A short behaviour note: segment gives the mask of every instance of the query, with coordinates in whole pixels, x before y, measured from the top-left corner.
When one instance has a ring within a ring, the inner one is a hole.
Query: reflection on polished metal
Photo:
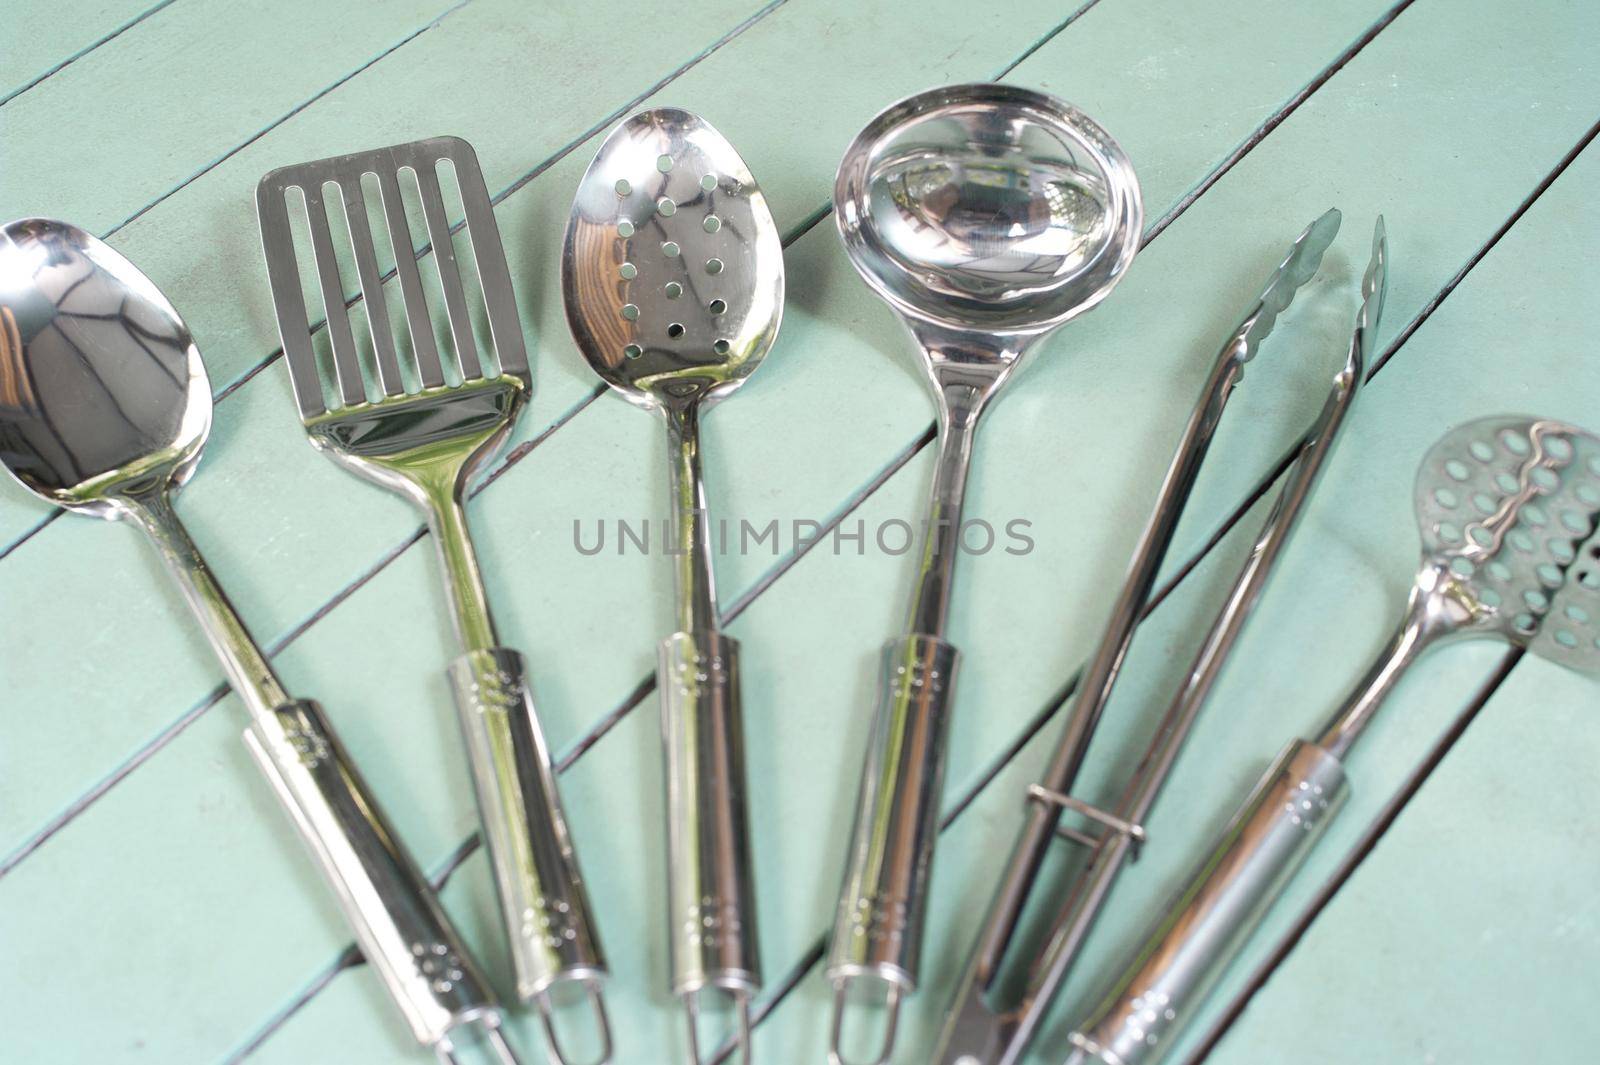
[[[461,1026],[481,1026],[503,1063],[516,1060],[498,1032],[499,1014],[490,990],[413,860],[401,845],[316,702],[290,699],[171,508],[170,492],[191,476],[211,424],[210,385],[194,341],[174,308],[138,269],[97,238],[71,225],[39,218],[11,222],[0,233],[0,459],[23,485],[50,502],[100,517],[129,520],[150,535],[251,716],[246,744],[328,879],[368,961],[386,985],[418,1041],[433,1048],[443,1062],[454,1062],[453,1031]]]
[[[761,985],[747,823],[737,643],[721,633],[714,590],[705,497],[701,477],[699,423],[704,408],[732,393],[762,362],[778,332],[784,295],[783,257],[778,231],[759,187],[731,145],[703,119],[680,109],[658,108],[631,115],[607,137],[580,183],[563,245],[562,270],[566,315],[577,345],[597,374],[627,400],[661,414],[667,427],[678,631],[660,644],[657,678],[666,758],[669,854],[668,910],[673,990],[686,1004],[692,1061],[699,1063],[699,994],[711,988],[728,994],[737,1014],[737,1043],[749,1061],[750,1001]]]
[[[1386,262],[1382,224],[1379,220],[1357,325],[1324,409],[1302,445],[1253,550],[1205,638],[1183,686],[1164,715],[1112,814],[1096,813],[1067,795],[1113,686],[1227,400],[1244,371],[1297,293],[1313,276],[1339,228],[1340,214],[1330,209],[1299,235],[1253,306],[1221,348],[1210,379],[1175,456],[1106,631],[1085,676],[1044,785],[1032,787],[1024,827],[965,972],[944,1035],[940,1060],[1011,1064],[1021,1060],[1042,1019],[1068,975],[1125,862],[1136,859],[1144,838],[1143,822],[1292,532],[1359,390],[1381,310]],[[1026,961],[1021,990],[1000,1008],[996,988],[1052,835],[1069,838],[1092,851],[1069,885],[1039,951]],[[1058,823],[1065,810],[1075,810],[1097,822],[1129,828],[1088,835]]]
[[[611,1034],[599,987],[608,972],[560,800],[552,762],[535,713],[525,658],[500,644],[464,511],[467,486],[503,445],[532,388],[515,298],[495,218],[476,155],[465,141],[447,136],[286,167],[267,174],[257,187],[258,212],[280,334],[302,420],[313,445],[356,473],[403,495],[424,510],[435,543],[462,653],[448,667],[516,975],[518,996],[537,1005],[555,1060],[568,1060],[552,1024],[557,996],[576,986],[596,1013],[602,1061],[611,1057]],[[408,218],[408,200],[418,205],[433,263],[434,305],[442,301],[448,343],[440,343]],[[307,232],[326,330],[316,335],[304,298],[294,233]],[[350,317],[336,246],[347,246],[366,311],[364,323]],[[406,329],[393,328],[380,256],[393,262]],[[454,227],[446,190],[453,184],[464,219]],[[338,211],[341,233],[330,225],[330,207]],[[332,352],[316,350],[323,337]]]
[[[1314,741],[1295,740],[1286,747],[1129,960],[1093,1012],[1072,1034],[1071,1065],[1151,1065],[1169,1050],[1183,1024],[1271,905],[1338,809],[1349,789],[1342,763],[1373,715],[1420,653],[1443,641],[1492,636],[1572,669],[1600,676],[1600,533],[1600,437],[1558,421],[1500,416],[1469,422],[1446,434],[1424,457],[1414,492],[1424,552],[1405,616],[1389,646]]]
[[[831,1058],[842,1062],[843,1016],[855,985],[884,997],[888,1013],[878,1063],[890,1059],[900,1003],[916,989],[958,654],[942,637],[948,613],[967,475],[978,419],[1027,351],[1057,327],[1100,302],[1126,272],[1141,238],[1142,206],[1135,174],[1119,146],[1088,116],[1047,94],[996,84],[966,84],[930,90],[897,103],[874,118],[848,148],[835,181],[834,200],[840,235],[858,272],[902,317],[922,351],[938,409],[939,446],[917,579],[904,633],[884,648],[878,703],[869,739],[846,871],[828,956],[827,976],[836,989]]]

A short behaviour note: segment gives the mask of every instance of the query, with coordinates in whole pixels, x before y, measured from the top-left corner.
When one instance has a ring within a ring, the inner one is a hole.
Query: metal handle
[[[496,1005],[486,983],[414,861],[402,847],[317,704],[303,700],[286,703],[255,717],[243,738],[333,888],[369,964],[379,974],[419,1042],[440,1047],[451,1029],[466,1023],[498,1024]]]
[[[879,685],[879,700],[869,735],[847,866],[828,957],[827,978],[834,984],[841,1011],[848,985],[860,977],[888,983],[891,1009],[916,989],[924,931],[928,882],[938,827],[957,659],[957,648],[934,636],[918,634],[894,639],[884,647]]]
[[[725,990],[747,1004],[761,984],[748,827],[745,811],[745,777],[737,642],[723,634],[678,632],[660,644],[658,682],[661,700],[668,797],[670,951],[674,994],[687,997],[709,987]]]
[[[1165,915],[1133,955],[1134,959],[1086,1021],[1074,1030],[1068,1065],[1150,1065],[1164,1055],[1180,1028],[1263,917],[1348,794],[1347,779],[1340,760],[1318,745],[1298,740],[1286,747],[1177,897],[1161,912]]]
[[[525,1002],[544,995],[553,983],[564,980],[599,981],[606,976],[606,964],[558,793],[554,769],[535,714],[524,656],[506,647],[468,652],[454,660],[449,668],[506,928],[510,936],[519,997]]]

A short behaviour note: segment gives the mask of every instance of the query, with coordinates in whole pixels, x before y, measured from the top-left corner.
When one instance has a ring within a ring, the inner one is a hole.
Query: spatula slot
[[[525,377],[526,355],[493,211],[475,156],[463,140],[437,138],[280,169],[262,180],[257,200],[280,324],[303,417],[474,380],[501,373]],[[322,320],[314,325],[306,308],[321,304]],[[362,300],[367,304],[357,316],[349,311]]]

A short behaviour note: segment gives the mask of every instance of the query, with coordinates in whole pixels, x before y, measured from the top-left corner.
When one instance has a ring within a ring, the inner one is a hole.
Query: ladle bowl
[[[869,284],[905,316],[959,329],[1042,334],[1103,300],[1133,260],[1142,226],[1142,201],[1131,163],[1105,130],[1078,109],[1045,94],[1006,84],[963,84],[929,90],[895,104],[875,117],[851,143],[838,172],[834,193],[840,231],[853,264]]]

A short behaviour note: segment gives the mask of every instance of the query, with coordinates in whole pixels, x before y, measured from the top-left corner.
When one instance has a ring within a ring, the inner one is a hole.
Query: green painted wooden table
[[[822,1061],[828,992],[818,972],[872,697],[877,646],[892,631],[912,573],[871,543],[878,523],[914,515],[930,468],[930,411],[900,327],[853,276],[826,213],[833,169],[849,137],[884,103],[934,83],[996,77],[1058,93],[1096,116],[1126,147],[1144,184],[1149,244],[1112,300],[1046,343],[980,442],[971,515],[1031,521],[1032,552],[966,559],[950,639],[965,652],[926,974],[898,1060],[921,1063],[1079,666],[1090,649],[1215,346],[1296,230],[1331,204],[1345,210],[1346,232],[1239,391],[1177,538],[1160,602],[1143,628],[1078,793],[1106,802],[1172,688],[1264,512],[1259,490],[1315,414],[1347,332],[1372,217],[1388,216],[1393,265],[1380,362],[1302,529],[1152,819],[1146,857],[1124,878],[1035,1060],[1059,1061],[1063,1025],[1282,743],[1320,720],[1380,644],[1415,568],[1409,483],[1424,449],[1449,426],[1486,414],[1527,411],[1600,427],[1600,149],[1591,145],[1600,113],[1600,8],[1588,0],[1510,5],[1462,0],[1186,3],[1181,0],[1011,1],[708,0],[678,5],[451,0],[334,4],[304,0],[15,0],[0,41],[0,216],[57,215],[104,235],[167,291],[194,328],[220,398],[208,457],[178,506],[293,688],[318,697],[501,984],[509,974],[442,666],[452,652],[440,591],[414,514],[312,452],[298,427],[277,345],[251,205],[255,179],[280,164],[426,135],[458,133],[476,144],[498,206],[536,372],[536,399],[514,448],[472,506],[506,641],[526,650],[611,958],[621,1063],[677,1061],[681,1019],[664,991],[662,781],[651,677],[654,638],[670,626],[670,582],[659,558],[577,551],[573,524],[665,514],[661,445],[651,420],[602,394],[570,342],[559,305],[556,253],[574,185],[603,132],[632,108],[663,101],[702,111],[734,141],[764,185],[787,241],[790,301],[769,365],[706,425],[712,506],[735,519],[819,522],[821,542],[718,556],[723,604],[744,647],[751,797],[767,986],[758,1006],[760,1061]],[[155,560],[133,532],[57,514],[0,482],[0,1009],[7,1062],[420,1062],[238,740],[244,717]],[[1496,644],[1464,644],[1422,662],[1352,761],[1352,804],[1226,979],[1177,1055],[1219,1063],[1594,1061],[1600,1018],[1588,1000],[1600,962],[1600,689]],[[512,1032],[531,1060],[540,1054],[536,1023],[519,1013]]]

